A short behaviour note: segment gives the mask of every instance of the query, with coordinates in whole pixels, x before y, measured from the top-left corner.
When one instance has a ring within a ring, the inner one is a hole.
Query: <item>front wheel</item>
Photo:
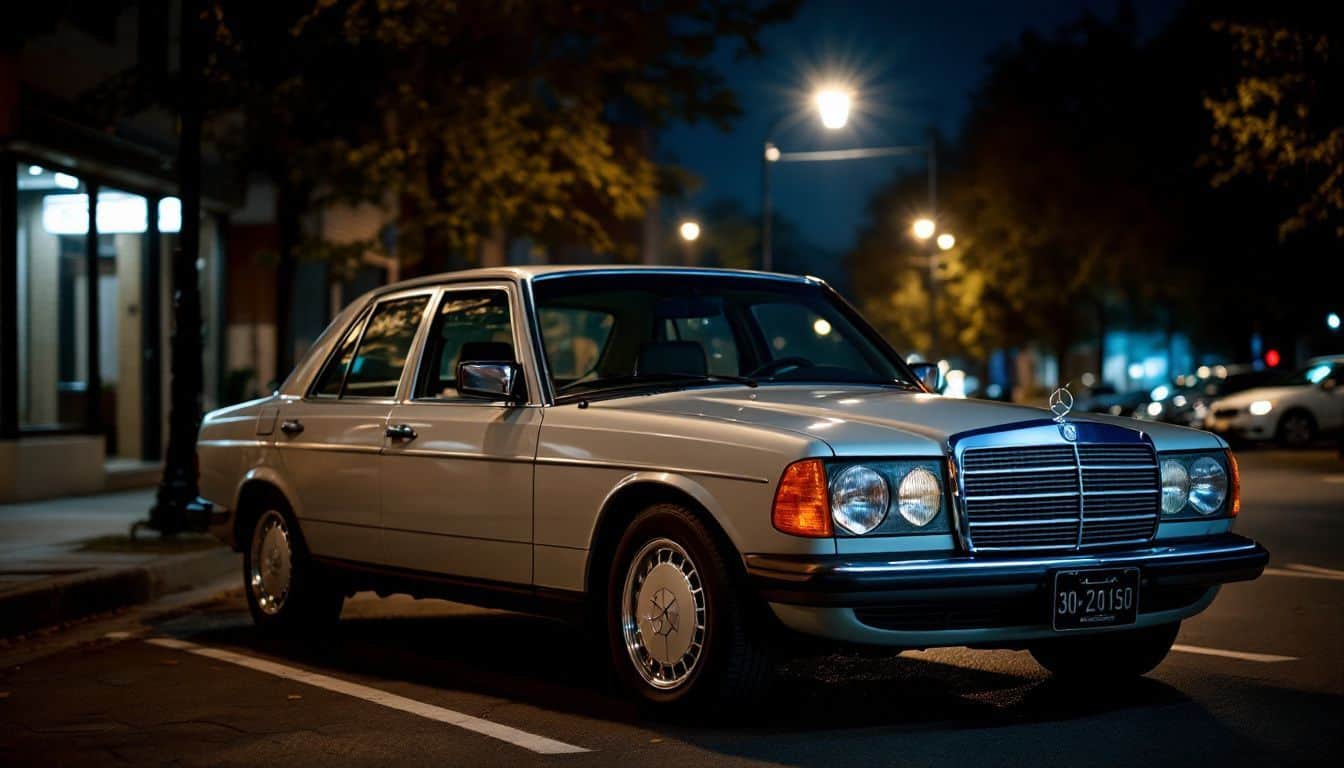
[[[1315,441],[1317,427],[1314,419],[1309,412],[1299,410],[1289,412],[1283,416],[1278,425],[1276,437],[1282,446],[1290,448],[1301,448],[1309,446]]]
[[[612,660],[624,682],[646,701],[666,707],[681,707],[696,701],[715,711],[729,704],[759,701],[767,685],[771,670],[760,640],[760,621],[753,603],[734,581],[727,553],[696,515],[677,504],[658,504],[647,509],[632,522],[618,545],[608,582],[607,619]]]
[[[250,612],[256,625],[264,631],[286,634],[305,634],[328,627],[338,619],[344,599],[343,593],[324,580],[309,555],[297,527],[287,512],[276,507],[263,510],[254,523],[248,545],[244,552],[244,585]]]
[[[1173,645],[1180,627],[1180,621],[1148,628],[1110,632],[1087,636],[1054,638],[1036,643],[1029,648],[1036,661],[1058,678],[1076,681],[1112,681],[1140,676],[1152,670],[1165,659]]]

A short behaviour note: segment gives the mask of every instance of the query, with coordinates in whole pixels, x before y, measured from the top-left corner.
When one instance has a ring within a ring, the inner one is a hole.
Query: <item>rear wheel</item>
[[[630,525],[618,545],[608,583],[607,621],[612,660],[624,682],[647,702],[677,708],[695,703],[717,711],[730,704],[758,701],[767,686],[771,670],[760,640],[760,624],[752,603],[733,578],[728,552],[694,514],[677,504],[657,504],[645,510]]]
[[[1317,427],[1315,421],[1310,413],[1300,410],[1287,412],[1280,420],[1277,431],[1277,439],[1284,447],[1297,448],[1306,447],[1315,441]]]
[[[268,505],[254,523],[248,545],[244,551],[244,579],[248,605],[255,624],[263,630],[286,634],[302,634],[329,627],[338,619],[344,598],[343,593],[325,580],[311,559],[297,527],[289,513],[275,505]]]
[[[1105,681],[1136,677],[1147,673],[1163,661],[1173,645],[1180,626],[1179,621],[1154,627],[1084,636],[1054,638],[1036,643],[1029,648],[1036,661],[1058,678],[1079,681]]]

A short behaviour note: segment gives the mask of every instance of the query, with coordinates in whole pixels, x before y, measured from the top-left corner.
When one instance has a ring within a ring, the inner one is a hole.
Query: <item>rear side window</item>
[[[413,341],[428,301],[427,295],[387,301],[379,305],[371,316],[345,378],[342,397],[377,398],[390,398],[395,396]]]
[[[335,354],[329,359],[311,390],[311,396],[322,398],[339,398],[346,372],[353,357],[355,347],[358,342],[360,333],[365,324],[362,319],[352,325]]]

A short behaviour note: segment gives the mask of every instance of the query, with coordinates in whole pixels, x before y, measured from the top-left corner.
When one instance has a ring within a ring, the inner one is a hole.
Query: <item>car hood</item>
[[[824,441],[839,455],[940,455],[953,434],[1051,418],[1046,409],[981,400],[948,398],[936,395],[873,387],[798,385],[763,385],[757,388],[735,387],[700,388],[607,402],[609,406],[736,422],[797,432]],[[1069,419],[1112,424],[1151,434],[1159,449],[1174,450],[1221,447],[1218,437],[1197,430],[1094,414],[1072,414]]]
[[[1243,391],[1218,400],[1211,405],[1215,408],[1243,408],[1247,407],[1256,400],[1267,400],[1273,402],[1292,397],[1304,391],[1306,387],[1300,386],[1279,386],[1277,387],[1261,387]]]

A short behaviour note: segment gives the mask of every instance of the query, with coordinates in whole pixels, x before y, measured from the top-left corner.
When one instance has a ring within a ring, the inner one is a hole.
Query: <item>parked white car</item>
[[[1074,417],[1062,390],[1052,409],[940,397],[936,364],[908,365],[838,294],[816,279],[737,271],[637,268],[533,267],[483,270],[422,278],[374,291],[343,311],[275,395],[208,414],[199,436],[200,484],[217,533],[244,553],[244,583],[253,618],[266,631],[321,633],[353,591],[404,592],[585,619],[606,638],[613,664],[635,693],[659,705],[744,703],[761,697],[781,632],[900,649],[956,645],[1025,648],[1057,675],[1092,680],[1144,674],[1166,657],[1182,621],[1207,608],[1223,583],[1256,578],[1268,559],[1263,547],[1231,532],[1240,504],[1237,465],[1225,442],[1207,432],[1091,414]]]
[[[1254,388],[1216,401],[1210,405],[1204,427],[1227,438],[1254,441],[1274,440],[1287,447],[1301,447],[1310,444],[1322,435],[1339,432],[1344,426],[1344,356],[1330,356],[1310,359],[1305,368],[1287,377],[1277,385]]]

